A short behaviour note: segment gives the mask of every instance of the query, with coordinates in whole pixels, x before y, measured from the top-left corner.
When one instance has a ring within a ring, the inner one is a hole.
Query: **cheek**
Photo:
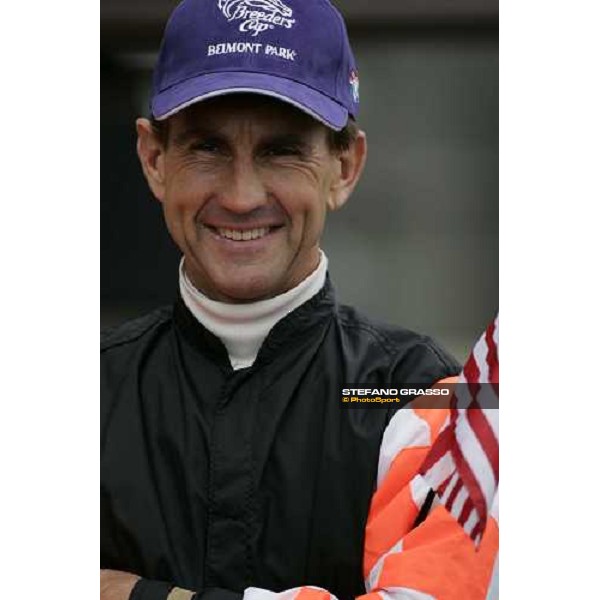
[[[326,212],[326,196],[324,187],[316,185],[300,185],[300,181],[295,181],[290,177],[284,186],[280,186],[279,191],[275,191],[275,195],[279,198],[282,208],[286,212],[291,226],[290,231],[290,237],[296,245],[313,246],[318,243],[323,230]]]
[[[280,200],[284,208],[292,220],[322,221],[326,210],[327,195],[329,188],[329,180],[326,173],[321,173],[318,169],[296,168],[287,168],[271,175],[268,179],[267,185],[272,191],[275,197]]]
[[[218,178],[214,173],[207,173],[193,165],[184,164],[173,170],[166,182],[165,197],[166,210],[172,218],[178,218],[185,221],[195,217],[215,188]]]
[[[195,219],[205,200],[202,191],[207,189],[206,181],[191,169],[181,169],[166,179],[165,192],[165,198],[163,204],[163,212],[167,227],[172,237],[183,252],[187,245],[195,240]]]

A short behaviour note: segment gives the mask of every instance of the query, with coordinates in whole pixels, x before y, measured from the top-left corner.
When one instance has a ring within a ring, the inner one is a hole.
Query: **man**
[[[341,390],[350,384],[373,387],[430,386],[459,372],[459,365],[429,338],[374,322],[336,301],[320,242],[327,212],[342,208],[358,182],[366,160],[366,135],[357,128],[358,75],[342,18],[327,0],[185,0],[175,10],[166,29],[154,77],[151,119],[138,119],[138,154],[150,188],[163,207],[167,228],[184,256],[180,268],[180,297],[174,304],[105,334],[102,344],[102,600],[178,600],[184,598],[266,600],[278,591],[287,598],[325,594],[350,599],[371,590],[420,599],[443,588],[450,597],[480,597],[492,567],[493,547],[476,556],[449,515],[432,511],[430,491],[417,471],[445,418],[444,410],[341,409]]]

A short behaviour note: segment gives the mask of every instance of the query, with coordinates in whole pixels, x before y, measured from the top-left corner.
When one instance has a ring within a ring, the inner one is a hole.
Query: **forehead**
[[[239,93],[221,96],[202,101],[185,109],[169,119],[169,124],[176,131],[183,131],[198,128],[233,135],[242,128],[246,130],[250,129],[255,133],[267,135],[289,133],[303,134],[308,136],[319,135],[326,136],[328,131],[325,126],[302,111],[289,104],[274,98],[257,94],[243,94]]]

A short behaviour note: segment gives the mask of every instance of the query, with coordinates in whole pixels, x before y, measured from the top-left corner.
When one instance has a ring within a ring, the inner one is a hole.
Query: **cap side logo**
[[[353,99],[355,103],[359,103],[359,81],[358,74],[355,70],[351,70],[349,81],[352,91]]]
[[[240,21],[239,30],[243,32],[249,32],[252,36],[256,36],[260,33],[268,29],[273,29],[277,26],[289,29],[295,24],[295,19],[291,18],[293,14],[292,10],[280,0],[218,0],[218,7],[229,22]]]

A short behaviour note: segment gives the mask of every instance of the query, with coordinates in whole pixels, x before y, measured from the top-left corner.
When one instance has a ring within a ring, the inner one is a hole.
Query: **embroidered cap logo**
[[[349,82],[351,86],[354,102],[359,102],[359,82],[358,73],[353,69],[350,74]]]
[[[260,33],[268,29],[273,29],[277,26],[284,27],[289,29],[294,25],[295,21],[292,17],[293,11],[280,0],[218,0],[218,6],[228,21],[240,21],[239,30],[243,32],[251,32],[252,36],[256,36]]]

